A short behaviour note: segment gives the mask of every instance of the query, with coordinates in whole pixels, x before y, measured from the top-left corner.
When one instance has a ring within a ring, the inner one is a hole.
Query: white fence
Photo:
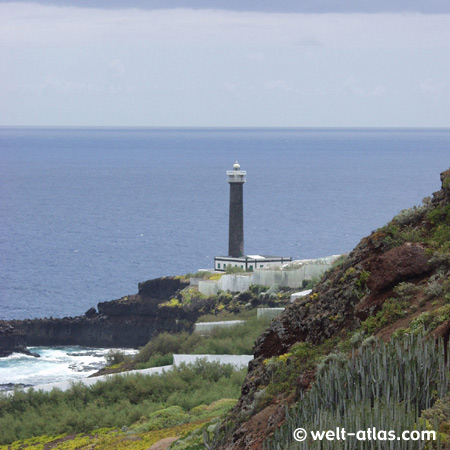
[[[215,328],[236,326],[245,322],[244,320],[231,320],[229,321],[206,322],[203,322],[195,323],[195,327],[194,332],[201,333],[201,334],[209,332]]]
[[[253,355],[185,355],[181,354],[179,355],[173,354],[174,361],[174,366],[176,367],[183,363],[188,364],[194,363],[198,360],[205,360],[208,362],[214,362],[222,364],[230,364],[237,368],[247,367],[248,363],[254,358]]]

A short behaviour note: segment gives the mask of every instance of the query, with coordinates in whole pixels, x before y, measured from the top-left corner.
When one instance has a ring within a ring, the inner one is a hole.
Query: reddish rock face
[[[367,261],[362,265],[371,273],[367,283],[370,290],[371,294],[362,299],[355,307],[355,314],[360,320],[364,320],[380,308],[386,299],[393,295],[392,288],[400,282],[415,279],[433,270],[424,249],[420,244],[406,243],[400,247],[394,248],[382,255]]]
[[[418,244],[406,243],[400,247],[394,248],[372,261],[368,263],[366,268],[371,274],[368,280],[368,288],[373,292],[379,292],[391,287],[401,281],[406,281],[431,271],[427,256],[424,247]]]

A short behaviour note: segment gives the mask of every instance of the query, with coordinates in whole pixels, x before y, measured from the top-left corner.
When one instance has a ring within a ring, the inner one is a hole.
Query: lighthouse
[[[280,265],[284,263],[292,261],[292,257],[266,256],[258,254],[244,255],[244,227],[243,194],[243,186],[246,181],[246,171],[241,170],[240,164],[236,161],[232,169],[226,171],[228,182],[230,186],[229,213],[229,231],[228,256],[216,256],[214,259],[214,270],[222,272],[226,271],[230,268],[248,272],[267,267],[271,265]]]
[[[236,258],[242,257],[244,253],[244,229],[243,206],[243,185],[246,180],[246,171],[242,171],[237,160],[232,169],[227,171],[228,181],[230,188],[229,217],[229,235],[228,256]]]

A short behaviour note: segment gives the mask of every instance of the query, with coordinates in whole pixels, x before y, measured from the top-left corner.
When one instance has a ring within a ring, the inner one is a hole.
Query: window
[[[224,264],[224,268],[226,268],[226,264]]]
[[[242,268],[240,269],[243,269],[243,265],[239,266]]]
[[[219,262],[217,266],[220,270],[220,265],[221,265]]]
[[[261,268],[265,267],[261,264],[260,267]]]
[[[252,271],[253,271],[253,265],[249,265],[249,270]]]

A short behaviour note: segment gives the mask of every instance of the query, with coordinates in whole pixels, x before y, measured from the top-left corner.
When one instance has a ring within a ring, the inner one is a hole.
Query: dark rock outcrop
[[[25,347],[25,343],[32,346],[77,345],[95,347],[124,347],[133,348],[145,345],[155,334],[165,331],[176,332],[190,327],[199,315],[198,311],[186,311],[181,308],[175,308],[161,307],[161,304],[177,294],[179,290],[187,286],[188,281],[170,277],[165,277],[148,281],[140,285],[139,294],[108,302],[98,303],[98,314],[94,307],[89,309],[84,316],[70,317],[59,319],[51,318],[27,320],[16,320],[0,322],[0,326],[7,327],[12,327],[19,333],[15,339]],[[1,350],[11,347],[13,338],[4,338],[0,343]]]
[[[38,357],[39,355],[29,351],[26,346],[23,332],[16,329],[10,325],[0,325],[0,357],[5,357],[10,355],[13,353],[21,353],[29,355]]]

